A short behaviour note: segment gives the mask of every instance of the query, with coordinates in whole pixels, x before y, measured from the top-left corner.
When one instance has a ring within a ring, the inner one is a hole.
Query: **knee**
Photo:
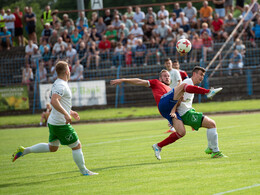
[[[72,150],[76,150],[81,148],[81,143],[79,141],[79,143],[76,147],[72,148]]]
[[[53,146],[49,145],[50,152],[56,152],[57,151],[59,147],[57,146]]]
[[[209,124],[209,128],[216,128],[216,124],[214,120],[211,120]]]

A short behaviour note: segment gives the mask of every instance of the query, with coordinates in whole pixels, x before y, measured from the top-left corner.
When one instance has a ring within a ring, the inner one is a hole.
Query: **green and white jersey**
[[[70,114],[71,109],[72,105],[71,101],[72,97],[72,94],[67,82],[63,80],[58,78],[54,83],[51,90],[50,99],[53,94],[57,94],[60,96],[61,96],[60,102],[61,106],[65,109],[68,114]],[[52,110],[50,115],[48,119],[48,123],[52,125],[65,125],[66,123],[66,119],[65,121],[64,115],[59,112],[52,106]]]
[[[167,72],[171,73],[170,74],[171,78],[171,82],[170,87],[171,89],[175,88],[178,84],[178,82],[182,80],[181,77],[181,76],[178,70],[174,69],[171,70]]]
[[[188,111],[191,109],[192,109],[192,105],[194,97],[194,94],[189,93],[185,92],[184,94],[184,98],[180,105],[179,106],[178,108],[177,106],[177,111],[180,115],[181,116],[182,116]],[[189,85],[194,85],[194,84],[191,78],[189,78],[185,79],[182,83],[187,83]]]

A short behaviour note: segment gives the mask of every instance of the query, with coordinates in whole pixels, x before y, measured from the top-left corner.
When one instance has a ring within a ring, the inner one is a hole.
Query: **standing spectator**
[[[178,18],[180,13],[183,12],[183,11],[182,7],[181,9],[179,3],[175,3],[174,6],[173,13],[176,13],[176,17]]]
[[[135,13],[133,17],[133,22],[139,24],[137,25],[142,26],[143,25],[145,20],[145,16],[144,12],[142,12],[140,7],[137,6],[135,9]]]
[[[14,14],[12,14],[10,9],[7,9],[6,11],[7,13],[4,17],[5,21],[5,25],[8,31],[11,32],[11,33],[12,42],[15,35],[15,18]]]
[[[180,12],[179,15],[179,16],[176,20],[178,27],[179,28],[183,28],[186,33],[190,30],[189,19],[186,17],[185,16],[184,12]]]
[[[209,24],[207,25],[210,25],[212,20],[212,16],[213,10],[211,6],[208,6],[208,1],[204,1],[203,3],[203,7],[200,10],[200,17],[198,21],[198,28],[200,29],[201,26],[200,25],[205,22]]]
[[[215,11],[219,16],[221,19],[224,19],[225,15],[225,7],[224,3],[225,5],[225,0],[213,0],[214,8],[215,6]]]
[[[78,48],[78,46],[81,40],[82,36],[78,33],[78,29],[76,28],[75,28],[72,35],[71,36],[72,44],[74,48]]]
[[[153,13],[153,8],[152,7],[148,7],[147,10],[147,14],[145,16],[145,22],[147,22],[148,21],[150,16],[152,16],[155,23],[157,19],[156,13],[154,11]]]
[[[229,13],[233,14],[233,0],[225,0],[224,6],[225,8],[225,16],[228,16]]]
[[[125,12],[125,14],[123,15],[125,15],[127,19],[132,20],[133,20],[133,17],[135,12],[133,12],[132,6],[128,6],[127,8],[127,12]]]
[[[29,63],[29,58],[30,60],[32,53],[33,55],[34,48],[38,49],[38,46],[36,44],[35,45],[31,39],[30,41],[29,39],[28,44],[25,48],[25,55],[26,53],[25,57],[26,63]]]
[[[159,50],[159,46],[156,42],[154,38],[153,37],[149,40],[151,41],[147,44],[147,53],[145,57],[145,61],[144,65],[145,67],[148,63],[148,58],[151,56],[156,56],[157,65],[160,65],[160,59]]]
[[[61,36],[63,41],[68,44],[71,43],[71,38],[69,34],[68,35],[68,31],[69,30],[65,29],[62,34],[62,36]]]
[[[99,33],[98,34],[96,29],[94,25],[91,29],[90,37],[90,41],[92,41],[96,42],[97,46],[98,45],[102,38],[102,37]]]
[[[62,44],[65,49],[66,49],[68,45],[66,45],[68,44],[64,42],[60,36],[58,39],[58,40],[53,47],[52,52],[53,56],[56,56],[61,50],[61,49]]]
[[[134,64],[135,62],[134,66],[136,66],[143,65],[146,54],[146,47],[144,43],[143,45],[142,39],[137,39],[137,45],[135,49],[134,58]]]
[[[110,9],[106,9],[105,11],[105,15],[103,17],[104,22],[106,25],[107,26],[111,25],[112,19],[113,19],[113,15],[111,14]]]
[[[123,57],[125,53],[125,49],[123,45],[121,45],[123,44],[119,42],[118,44],[117,42],[117,45],[114,50],[113,57],[112,55],[113,62],[113,66],[119,67],[116,65],[122,65]],[[118,64],[117,62],[118,60]]]
[[[53,21],[52,14],[52,12],[49,5],[48,4],[45,8],[45,10],[42,15],[41,18],[41,23],[43,27],[44,27],[46,23],[49,23],[51,26]]]
[[[239,50],[234,50],[234,51],[230,57],[230,62],[228,67],[229,69],[228,73],[231,77],[232,76],[233,70],[234,69],[238,69],[240,70],[235,70],[234,73],[236,76],[238,71],[242,76],[243,72],[242,70],[243,66],[243,59],[242,55],[237,51]]]
[[[145,41],[149,41],[152,37],[153,30],[157,27],[155,23],[154,18],[151,14],[148,19],[145,23],[143,27],[144,27],[144,39]]]
[[[52,34],[49,38],[48,42],[51,48],[54,48],[52,47],[56,44],[54,43],[57,43],[58,39],[59,38],[56,30],[54,30],[53,29]]]
[[[95,42],[91,42],[90,48],[89,46],[88,48],[88,52],[89,56],[88,54],[87,64],[87,68],[90,68],[91,59],[94,58],[95,60],[96,68],[100,67],[99,66],[99,59],[100,61],[99,52]]]
[[[26,65],[23,70],[22,73],[22,84],[26,84],[28,88],[29,89],[30,89],[30,85],[33,80],[33,73],[32,68],[31,68],[29,63],[26,63]]]
[[[92,12],[91,17],[90,23],[90,27],[93,27],[91,26],[95,25],[96,22],[98,22],[98,16],[97,12]]]
[[[162,5],[161,4],[160,9],[157,14],[158,18],[162,13],[164,18],[165,19],[168,25],[169,21],[169,14],[168,10],[166,10],[164,5]]]
[[[213,36],[213,37],[218,39],[219,40],[220,40],[223,34],[224,27],[223,29],[224,24],[223,20],[220,18],[219,17],[218,13],[215,13],[214,16],[214,20],[212,22],[211,28]]]
[[[23,13],[21,12],[19,7],[15,7],[14,15],[15,17],[15,35],[18,39],[19,46],[23,46],[24,44],[23,29],[22,19],[23,17]]]
[[[6,15],[5,10],[2,8],[0,11],[0,32],[2,32],[4,27],[5,27],[5,18],[4,18]]]
[[[65,27],[64,25],[64,30],[67,30],[68,31],[68,35],[70,35],[71,36],[75,28],[75,26],[71,24],[71,22],[69,19],[66,23]]]
[[[241,12],[242,13],[244,9],[244,0],[236,0],[236,7],[235,8],[240,10]]]
[[[120,42],[124,45],[126,45],[127,41],[127,38],[129,34],[129,32],[128,28],[126,28],[124,23],[121,23],[120,26],[120,28],[118,32],[118,38],[119,42]]]
[[[112,26],[113,24],[115,31],[116,29],[117,33],[120,28],[121,20],[119,19],[119,15],[115,15],[114,18],[113,22],[112,20]]]
[[[131,30],[133,26],[133,22],[129,19],[126,19],[128,18],[124,15],[123,14],[121,23],[125,24],[125,27],[130,31]]]
[[[223,36],[226,40],[228,37],[233,31],[237,24],[237,21],[234,17],[233,19],[233,14],[231,13],[229,13],[227,18],[224,22],[224,31]],[[236,33],[233,35],[236,36]]]
[[[47,82],[47,71],[45,67],[44,68],[44,64],[45,63],[41,62],[39,64],[39,82],[42,83]],[[38,81],[38,75],[36,72],[36,77]]]
[[[42,32],[41,34],[40,41],[40,42],[44,40],[46,40],[47,43],[51,35],[53,30],[52,29],[49,23],[45,23],[45,27]]]
[[[35,29],[36,31],[36,16],[33,12],[33,11],[32,7],[29,7],[28,12],[25,16],[26,23],[28,31],[30,41],[31,40],[33,40],[33,42],[37,44],[37,39]]]
[[[203,32],[202,36],[203,46],[203,52],[204,62],[208,61],[207,60],[207,56],[208,52],[212,52],[213,50],[213,41],[212,39],[207,32]]]
[[[103,60],[109,59],[110,50],[111,48],[111,44],[109,40],[108,40],[106,35],[105,34],[102,38],[102,39],[99,43],[98,47],[100,52],[101,59],[105,59]]]
[[[71,75],[70,80],[75,81],[79,81],[84,79],[83,72],[84,69],[82,63],[81,65],[79,60],[76,60],[75,64],[72,66],[72,77]]]
[[[98,20],[99,21],[95,23],[95,26],[97,30],[97,34],[98,33],[102,36],[105,34],[107,26],[106,28],[106,26],[103,20],[103,17],[99,17]]]
[[[187,5],[184,9],[183,12],[184,12],[186,17],[187,17],[192,28],[195,28],[197,23],[197,19],[196,18],[197,14],[197,10],[193,5],[192,7],[192,3],[190,0],[188,3],[187,1]]]
[[[199,52],[200,54],[203,43],[202,40],[197,33],[193,36],[192,43],[192,48],[190,62],[197,62],[198,54]]]
[[[144,33],[143,32],[142,28],[138,27],[138,24],[136,23],[134,23],[134,25],[131,31],[130,30],[130,34],[133,34],[134,36],[134,38],[138,38],[142,40],[143,38]]]
[[[7,27],[3,27],[3,31],[1,32],[0,33],[0,51],[2,51],[4,46],[5,47],[8,49],[6,50],[10,50],[10,48],[12,44],[11,36],[11,32],[7,30]]]
[[[83,20],[83,25],[87,26],[88,29],[88,20],[86,16],[85,18],[85,12],[83,11],[82,10],[79,14],[79,16],[76,21],[76,23],[77,27],[80,23],[80,20]]]
[[[76,60],[77,56],[77,53],[76,48],[75,50],[72,46],[72,44],[68,44],[68,45],[66,53],[66,57],[68,58],[69,62],[70,65],[74,64]]]

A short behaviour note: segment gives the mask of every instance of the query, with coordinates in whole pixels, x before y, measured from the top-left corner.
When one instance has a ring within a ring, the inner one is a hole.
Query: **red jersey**
[[[188,79],[188,76],[186,72],[182,70],[179,70],[182,80],[182,81],[186,79],[187,77]]]
[[[15,17],[15,22],[14,20],[15,25],[15,28],[22,28],[23,27],[22,20],[23,19],[19,18],[20,17],[16,14],[18,13],[13,13]],[[23,14],[22,11],[21,13],[20,11],[19,14],[22,18]]]
[[[154,98],[157,104],[157,107],[160,101],[161,96],[165,94],[171,90],[171,88],[163,83],[157,79],[152,79],[154,80],[150,80],[149,79],[150,87],[152,90]]]

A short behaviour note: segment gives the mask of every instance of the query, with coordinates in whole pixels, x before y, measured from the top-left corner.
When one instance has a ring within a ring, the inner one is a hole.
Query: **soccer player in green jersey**
[[[71,91],[68,85],[68,81],[70,78],[70,72],[69,67],[67,62],[63,61],[59,61],[56,65],[56,71],[58,76],[57,80],[53,84],[50,97],[51,99],[52,111],[48,119],[49,135],[49,143],[41,143],[25,148],[21,146],[16,151],[13,155],[13,162],[20,157],[26,155],[30,153],[35,153],[56,152],[58,149],[60,144],[69,146],[72,150],[73,158],[80,171],[84,175],[94,175],[99,174],[92,172],[85,167],[85,163],[80,141],[76,132],[72,126],[70,125],[71,121],[71,116],[76,120],[80,120],[79,114],[71,109],[72,105],[71,101],[72,97]]]

